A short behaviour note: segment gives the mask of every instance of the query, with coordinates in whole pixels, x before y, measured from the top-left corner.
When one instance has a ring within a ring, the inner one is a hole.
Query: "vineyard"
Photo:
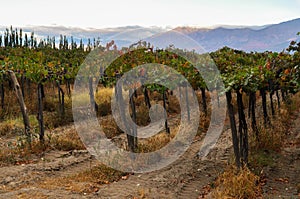
[[[106,136],[113,140],[115,136],[120,138],[116,144],[131,152],[138,153],[148,153],[164,147],[176,136],[176,131],[179,127],[179,117],[182,111],[192,126],[196,112],[192,105],[194,98],[198,100],[200,112],[196,122],[198,127],[196,138],[203,138],[208,129],[212,114],[212,101],[215,95],[219,109],[226,106],[227,118],[224,123],[230,128],[231,144],[233,148],[233,164],[243,171],[254,167],[256,160],[254,151],[279,151],[286,133],[279,134],[272,132],[280,129],[278,125],[282,120],[283,110],[288,109],[292,113],[297,107],[291,108],[294,100],[299,98],[300,82],[300,42],[292,41],[285,51],[279,53],[275,52],[246,52],[225,47],[209,54],[204,56],[192,51],[178,49],[171,44],[164,49],[155,48],[149,43],[141,41],[127,48],[118,49],[113,40],[102,47],[99,39],[89,39],[86,46],[82,41],[78,44],[71,38],[61,35],[58,43],[54,37],[38,41],[33,32],[29,35],[11,27],[0,38],[0,87],[1,119],[0,132],[1,136],[0,165],[6,167],[19,165],[36,164],[52,151],[63,151],[86,150],[86,146],[81,141],[75,131],[68,135],[68,127],[72,126],[74,121],[72,114],[72,97],[77,76],[82,64],[98,64],[85,61],[91,52],[96,52],[102,55],[110,55],[118,57],[109,66],[89,71],[84,78],[88,84],[89,94],[88,98],[78,95],[79,99],[88,103],[93,112],[100,118]],[[150,118],[149,114],[155,104],[161,104],[166,111],[163,116],[165,118],[161,133],[156,137],[141,139],[136,137],[137,129],[128,125],[128,119],[125,115],[129,112],[129,116],[137,125],[146,126],[155,118]],[[100,172],[93,166],[90,173],[85,175],[98,185],[105,184],[125,178],[133,174],[119,172],[100,165]],[[211,83],[207,81],[189,60],[196,60],[197,67],[212,71],[207,55],[213,60],[220,72],[220,79],[214,79]],[[134,75],[140,78],[140,82],[127,82],[127,87],[117,84],[124,75],[138,66],[138,71]],[[113,110],[111,103],[112,95],[116,96],[123,127],[118,126],[111,115]],[[148,63],[157,64],[157,68],[150,72],[144,67],[139,67]],[[171,73],[173,69],[186,78],[185,80]],[[258,197],[256,191],[253,195],[243,195],[243,198]],[[151,79],[153,83],[142,82],[146,77]],[[195,154],[192,158],[201,159],[201,154]],[[195,97],[188,94],[191,88],[195,93]],[[159,74],[163,79],[155,79],[155,74]],[[132,132],[124,137],[123,128],[127,132]],[[0,193],[8,192],[2,187]],[[103,174],[109,176],[102,181]],[[164,87],[160,82],[167,82]],[[184,100],[184,105],[177,97]],[[300,190],[299,180],[296,184]],[[125,108],[129,101],[129,109]],[[171,89],[178,85],[178,89]],[[172,69],[163,68],[163,65]],[[97,83],[96,76],[100,79]]]

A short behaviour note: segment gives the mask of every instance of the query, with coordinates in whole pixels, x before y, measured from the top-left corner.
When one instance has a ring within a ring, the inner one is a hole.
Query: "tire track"
[[[21,165],[16,165],[8,167],[3,167],[0,171],[0,176],[2,177],[2,181],[0,181],[0,190],[1,196],[8,192],[12,191],[16,193],[20,193],[20,189],[23,187],[31,188],[27,186],[33,186],[47,178],[52,177],[58,177],[65,176],[80,172],[85,170],[91,166],[97,164],[96,160],[91,158],[91,155],[86,152],[88,151],[75,151],[65,152],[53,151],[45,156],[45,159],[41,160],[37,163],[33,164]]]
[[[228,143],[228,133],[223,132],[218,143],[205,160],[200,160],[197,155],[202,143],[202,139],[194,141],[183,155],[173,163],[160,170],[142,174],[136,174],[132,175],[126,180],[121,180],[115,183],[101,186],[99,190],[93,195],[83,196],[87,198],[129,198],[145,196],[149,198],[197,198],[202,188],[214,179],[223,168],[227,158],[231,152],[229,148],[224,148],[230,145],[230,139]],[[80,198],[84,195],[68,192],[61,189],[53,191],[33,187],[38,183],[49,177],[56,177],[67,176],[81,172],[98,164],[98,161],[85,151],[80,151],[62,152],[54,151],[46,155],[47,161],[40,161],[36,164],[21,166],[15,166],[9,167],[10,172],[6,173],[0,171],[0,175],[6,177],[11,176],[13,179],[9,182],[0,183],[0,185],[10,186],[14,188],[12,192],[2,191],[1,197],[6,198],[15,198],[21,193],[39,192],[44,193],[50,198],[66,198],[60,196],[67,194],[67,198]],[[25,184],[32,184],[24,188],[16,188]],[[20,184],[16,183],[12,185],[9,183],[18,181]],[[170,125],[177,121],[170,120]],[[21,172],[25,176],[20,176]]]
[[[183,156],[170,165],[160,170],[140,175],[136,174],[132,176],[127,180],[114,183],[101,187],[97,194],[101,198],[131,198],[141,196],[141,192],[145,193],[146,198],[198,198],[200,194],[202,187],[215,179],[215,178],[224,167],[225,163],[224,158],[220,159],[218,156],[223,156],[228,157],[231,153],[230,147],[225,150],[221,147],[216,150],[219,152],[212,155],[205,160],[201,160],[196,157],[202,143],[201,141],[195,141],[186,152]],[[226,145],[226,142],[221,144]],[[230,140],[226,141],[230,143]],[[224,141],[224,137],[222,141]]]

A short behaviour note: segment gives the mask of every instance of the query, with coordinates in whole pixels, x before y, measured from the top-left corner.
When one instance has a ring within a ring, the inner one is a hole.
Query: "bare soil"
[[[279,153],[271,157],[274,159],[274,165],[264,168],[263,173],[266,179],[266,184],[264,187],[264,198],[289,198],[296,199],[300,198],[300,111],[297,114],[291,117],[293,124],[288,133],[287,138],[284,143],[283,150]]]
[[[197,153],[202,143],[202,139],[196,139],[186,153],[176,161],[170,165],[160,170],[142,174],[132,174],[124,176],[118,181],[106,184],[104,183],[98,184],[94,182],[76,182],[70,185],[69,187],[49,184],[48,183],[58,182],[65,177],[69,177],[88,170],[101,163],[93,157],[85,150],[77,150],[65,152],[53,150],[44,154],[42,158],[38,157],[29,164],[13,165],[0,168],[0,198],[87,198],[192,198],[209,198],[206,192],[205,187],[212,182],[225,168],[228,162],[232,161],[233,154],[231,140],[231,132],[226,124],[224,130],[216,146],[203,161],[197,157]],[[263,188],[264,198],[299,198],[300,186],[300,112],[294,116],[294,122],[284,146],[282,152],[273,157],[275,162],[274,166],[270,166],[263,169],[262,173],[265,177],[265,185]],[[81,189],[76,192],[73,186],[77,185],[86,189]],[[66,128],[75,128],[71,125]],[[6,142],[2,138],[1,142]]]

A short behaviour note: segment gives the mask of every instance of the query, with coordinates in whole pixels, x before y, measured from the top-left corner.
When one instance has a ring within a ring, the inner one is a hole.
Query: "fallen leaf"
[[[277,181],[287,183],[289,182],[288,178],[279,178],[274,180]]]

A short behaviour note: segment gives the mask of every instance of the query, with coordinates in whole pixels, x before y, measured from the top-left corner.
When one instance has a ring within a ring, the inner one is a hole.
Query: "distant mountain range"
[[[225,46],[246,51],[281,51],[288,47],[289,43],[293,40],[297,40],[297,33],[300,32],[300,18],[293,20],[277,24],[269,25],[264,26],[260,28],[259,27],[251,28],[252,27],[232,28],[220,27],[213,29],[199,29],[197,28],[181,27],[175,29],[188,35],[194,39],[202,45],[206,50],[210,51],[214,51]]]
[[[246,51],[281,51],[288,47],[290,41],[298,39],[297,32],[300,32],[300,18],[280,23],[261,26],[226,26],[226,25],[213,28],[178,27],[173,29],[189,36],[195,40],[207,51],[214,51],[225,46]],[[68,37],[72,36],[77,43],[82,38],[85,44],[88,38],[96,38],[100,37],[102,44],[104,44],[109,41],[114,35],[118,35],[116,41],[115,41],[118,46],[127,46],[136,41],[136,38],[142,39],[155,34],[165,32],[171,29],[155,27],[150,27],[145,33],[141,26],[128,26],[115,28],[95,29],[91,28],[87,29],[70,27],[58,26],[33,26],[29,27],[22,27],[23,32],[30,32],[34,31],[35,35],[39,38],[45,38],[48,36],[52,37],[54,36],[58,39],[60,34],[68,36]],[[0,27],[0,35],[7,27]]]

